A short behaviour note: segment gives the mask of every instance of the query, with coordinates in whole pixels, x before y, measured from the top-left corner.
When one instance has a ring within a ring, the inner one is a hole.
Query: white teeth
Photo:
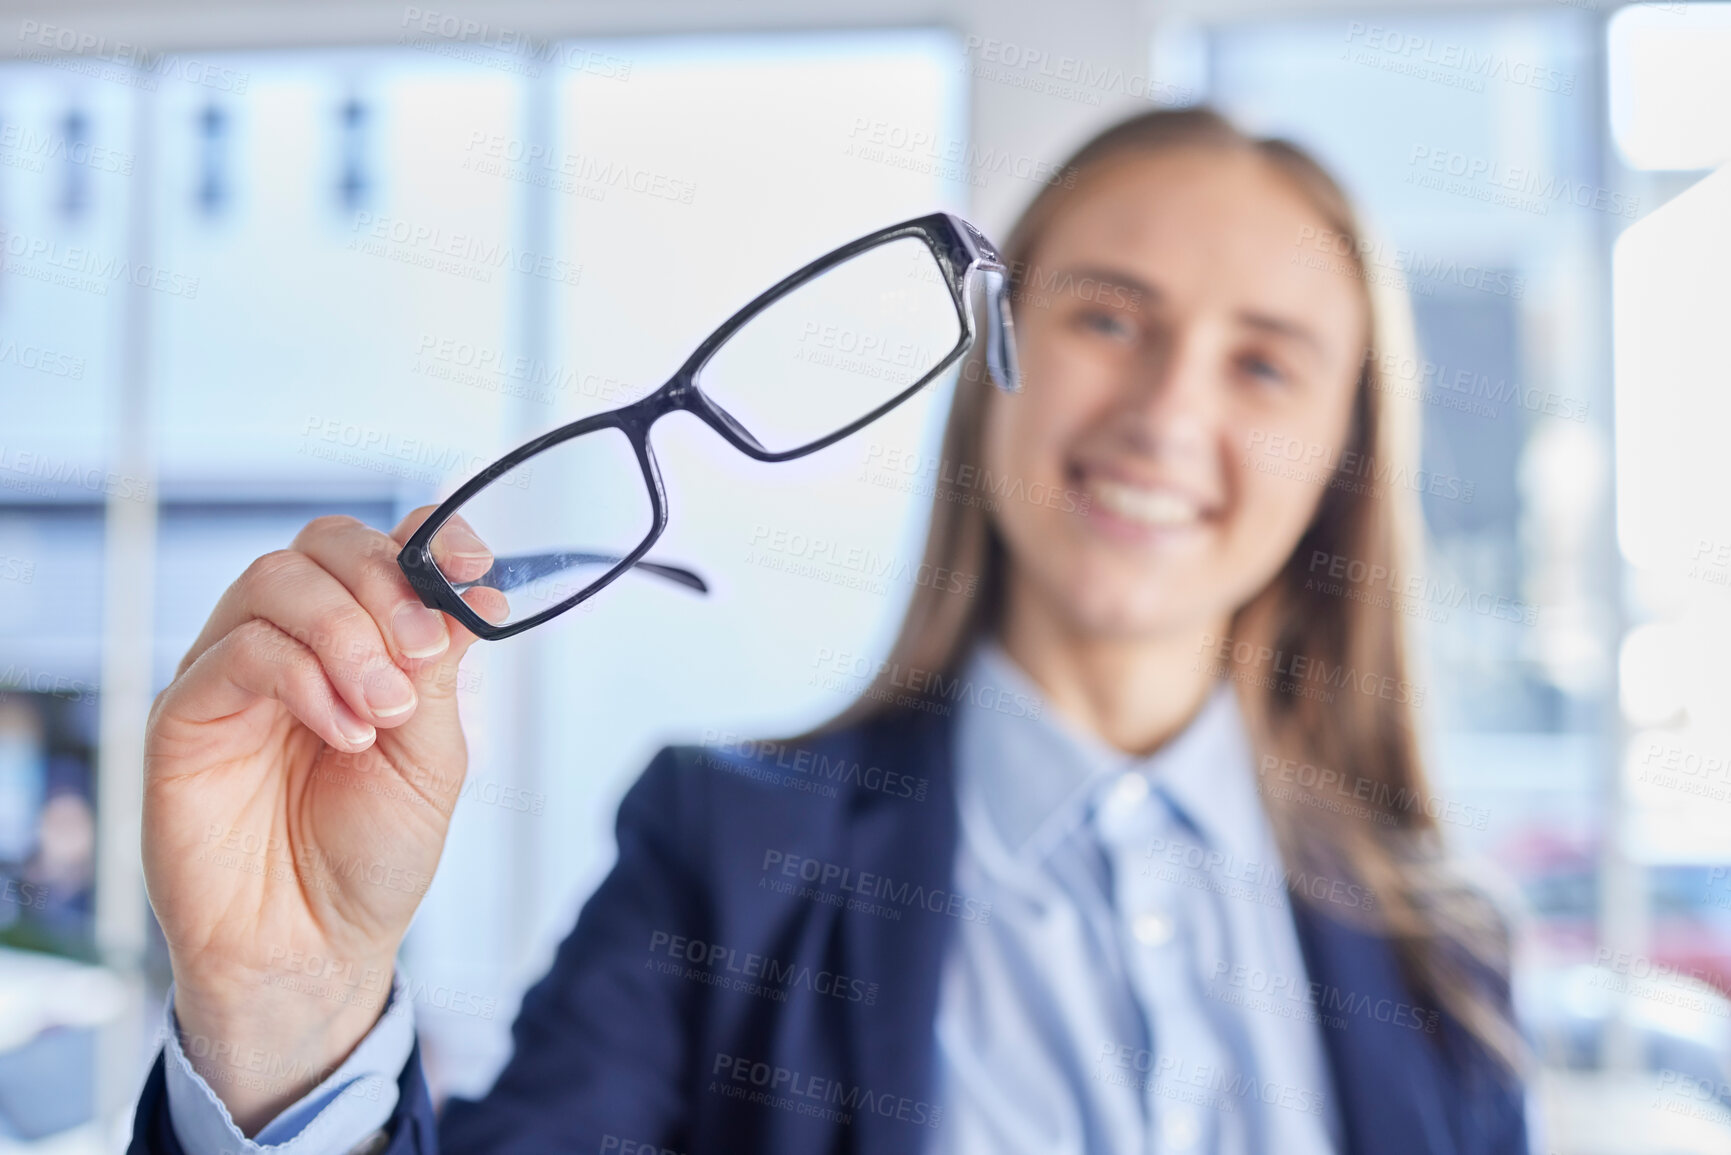
[[[1196,522],[1200,516],[1200,510],[1195,502],[1169,490],[1143,488],[1095,477],[1089,486],[1098,502],[1112,513],[1150,525],[1163,527],[1187,525]]]

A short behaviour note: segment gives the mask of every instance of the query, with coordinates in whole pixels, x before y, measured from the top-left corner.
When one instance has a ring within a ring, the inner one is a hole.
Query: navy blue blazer
[[[942,1118],[931,1102],[939,967],[956,921],[991,916],[974,898],[950,891],[958,833],[951,773],[951,720],[906,710],[791,746],[760,749],[664,748],[625,796],[617,816],[618,864],[588,902],[546,976],[528,990],[513,1028],[515,1052],[485,1101],[452,1100],[436,1120],[416,1053],[400,1078],[400,1101],[390,1121],[389,1155],[559,1152],[678,1153],[918,1153]],[[1521,1093],[1446,1015],[1432,1034],[1371,1008],[1413,1002],[1388,944],[1295,902],[1300,941],[1311,981],[1354,1000],[1362,1012],[1331,1017],[1322,1030],[1348,1152],[1355,1154],[1527,1153]],[[161,1055],[138,1104],[130,1153],[180,1154],[168,1117]]]

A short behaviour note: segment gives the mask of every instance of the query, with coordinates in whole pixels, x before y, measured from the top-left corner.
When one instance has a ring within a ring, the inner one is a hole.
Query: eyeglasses
[[[697,415],[739,451],[760,461],[781,462],[812,454],[875,421],[930,383],[974,345],[976,302],[985,317],[987,370],[1001,389],[1019,391],[1006,268],[991,242],[966,220],[937,212],[872,232],[811,262],[758,296],[709,335],[665,384],[636,402],[564,425],[514,449],[461,486],[411,536],[397,558],[400,568],[425,605],[449,613],[480,639],[499,640],[539,625],[583,602],[631,569],[707,593],[705,580],[689,569],[643,559],[667,525],[665,490],[647,434],[658,419],[680,409]]]

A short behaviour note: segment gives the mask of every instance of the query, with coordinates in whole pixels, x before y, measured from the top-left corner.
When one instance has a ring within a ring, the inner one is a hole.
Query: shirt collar
[[[1138,757],[1119,750],[1055,712],[1030,676],[989,636],[976,645],[965,668],[956,741],[961,784],[988,816],[1003,847],[1023,862],[1039,861],[1086,817],[1095,799],[1125,772],[1141,773],[1164,792],[1181,817],[1213,846],[1246,860],[1255,860],[1267,847],[1268,829],[1253,775],[1252,754],[1230,681],[1212,688],[1199,711],[1181,731],[1151,754]]]
[[[1141,761],[1152,782],[1162,790],[1183,818],[1201,834],[1206,842],[1242,861],[1260,861],[1270,852],[1273,836],[1264,811],[1254,767],[1254,756],[1231,681],[1222,681],[1213,687],[1199,712],[1178,736]]]

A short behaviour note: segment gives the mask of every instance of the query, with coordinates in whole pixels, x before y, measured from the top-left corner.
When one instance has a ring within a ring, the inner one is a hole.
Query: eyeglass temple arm
[[[452,584],[452,588],[460,594],[471,588],[481,587],[509,591],[539,578],[558,573],[578,564],[617,563],[623,555],[571,550],[534,554],[516,555],[497,558],[488,573],[473,581]],[[710,591],[703,578],[692,570],[650,561],[637,561],[633,566],[704,594]]]

